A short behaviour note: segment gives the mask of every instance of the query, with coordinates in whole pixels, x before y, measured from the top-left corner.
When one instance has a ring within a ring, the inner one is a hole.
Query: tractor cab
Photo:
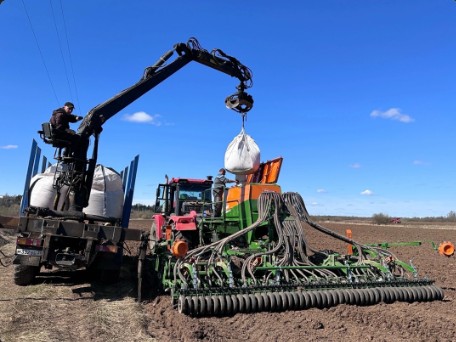
[[[170,180],[166,176],[166,183],[158,185],[156,194],[155,211],[157,213],[161,213],[169,216],[173,214],[179,216],[190,214],[193,210],[198,215],[210,214],[211,210],[211,193],[212,181],[210,176],[206,179],[174,178]]]

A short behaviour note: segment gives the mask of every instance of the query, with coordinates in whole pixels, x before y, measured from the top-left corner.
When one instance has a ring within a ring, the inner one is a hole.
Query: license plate
[[[28,249],[17,248],[16,250],[16,254],[19,255],[40,256],[42,255],[42,250]]]

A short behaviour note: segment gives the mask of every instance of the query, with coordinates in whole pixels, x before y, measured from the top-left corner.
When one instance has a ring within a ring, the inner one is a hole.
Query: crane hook
[[[241,90],[236,93],[229,96],[225,99],[225,104],[228,109],[231,109],[239,113],[244,114],[251,110],[253,106],[253,101],[254,103],[252,96]]]

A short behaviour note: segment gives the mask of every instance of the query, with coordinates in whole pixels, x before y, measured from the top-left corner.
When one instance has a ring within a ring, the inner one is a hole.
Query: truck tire
[[[34,281],[36,277],[39,273],[40,267],[38,266],[19,265],[15,265],[14,274],[14,281],[16,285],[25,286],[30,285]]]

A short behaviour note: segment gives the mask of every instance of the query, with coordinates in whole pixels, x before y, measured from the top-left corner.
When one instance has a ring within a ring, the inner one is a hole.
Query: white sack
[[[124,194],[121,176],[113,170],[102,165],[97,165],[95,169],[91,193],[89,199],[89,205],[82,211],[87,214],[102,216],[107,217],[120,218],[122,217]]]
[[[57,192],[53,185],[55,171],[56,171],[57,166],[56,164],[47,168],[44,173],[37,174],[32,178],[30,182],[29,193],[29,205],[32,206],[44,208],[54,209],[54,202]],[[68,193],[68,186],[63,186],[60,191],[61,194],[59,200],[56,210],[63,210],[66,197]]]
[[[253,139],[247,134],[245,132],[243,127],[240,134],[235,137],[228,147],[225,153],[225,169],[236,175],[246,175],[254,173],[258,170],[260,163],[260,152],[259,148]]]

